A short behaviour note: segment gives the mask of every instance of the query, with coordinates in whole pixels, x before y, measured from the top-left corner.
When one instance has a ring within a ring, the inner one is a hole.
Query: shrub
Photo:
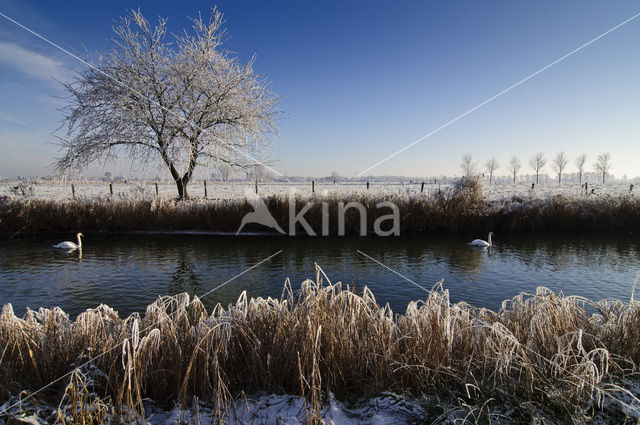
[[[35,195],[35,191],[33,183],[25,181],[20,181],[17,185],[10,187],[10,192],[16,196],[25,197],[31,197]]]

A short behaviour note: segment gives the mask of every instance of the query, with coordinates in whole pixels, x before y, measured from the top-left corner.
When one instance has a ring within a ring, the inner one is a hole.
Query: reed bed
[[[544,418],[565,423],[581,423],[617,405],[617,416],[638,412],[639,404],[616,404],[626,390],[619,383],[635,374],[640,357],[640,303],[612,301],[592,302],[539,288],[536,294],[523,294],[505,302],[499,312],[474,308],[464,303],[450,304],[448,291],[436,286],[424,300],[410,303],[403,314],[394,314],[388,306],[381,306],[367,287],[358,292],[352,287],[329,283],[318,267],[315,280],[305,281],[295,293],[287,279],[280,299],[248,298],[244,292],[234,304],[208,312],[198,298],[184,294],[161,297],[147,308],[144,315],[135,314],[122,318],[106,304],[84,312],[73,321],[59,308],[28,311],[24,317],[16,317],[10,304],[4,305],[0,318],[0,404],[27,395],[67,373],[66,377],[33,398],[61,406],[51,417],[62,423],[101,423],[108,414],[127,422],[143,420],[145,403],[152,401],[159,406],[188,405],[198,400],[208,403],[221,424],[230,416],[234,400],[262,391],[304,396],[308,423],[321,423],[321,407],[331,393],[339,398],[366,397],[385,392],[430,395],[457,403],[475,414],[465,416],[472,422],[490,421],[489,406],[510,406],[510,421],[530,423]],[[586,305],[598,313],[588,315]],[[443,414],[442,408],[431,419]]]
[[[329,215],[329,235],[338,234],[338,203],[358,202],[364,206],[366,213],[366,233],[373,233],[375,220],[390,213],[390,208],[377,208],[379,202],[393,202],[399,209],[400,234],[413,234],[426,232],[479,231],[609,230],[624,231],[640,231],[640,198],[635,195],[617,196],[593,196],[574,198],[558,196],[542,200],[533,198],[515,198],[488,202],[482,195],[482,188],[479,182],[463,182],[450,190],[439,192],[432,196],[422,195],[370,195],[360,192],[349,195],[341,194],[294,196],[295,212],[299,212],[309,203],[313,203],[304,217],[317,234],[321,233],[323,221],[323,203],[327,204]],[[33,233],[83,231],[177,231],[194,230],[235,233],[239,227],[243,216],[254,210],[248,199],[204,199],[181,202],[165,199],[141,199],[130,200],[106,197],[99,200],[46,200],[23,198],[0,198],[0,233],[11,234],[18,232]],[[268,209],[284,231],[289,233],[290,196],[274,195],[262,198]],[[345,214],[346,235],[360,234],[360,218],[358,210],[350,209]],[[242,231],[274,231],[258,224],[249,224]],[[307,234],[299,224],[296,233]]]

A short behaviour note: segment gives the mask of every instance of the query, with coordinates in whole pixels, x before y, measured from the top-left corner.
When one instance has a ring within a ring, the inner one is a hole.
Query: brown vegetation
[[[452,190],[437,193],[433,196],[413,195],[367,195],[359,193],[348,196],[334,194],[325,196],[295,196],[297,214],[309,201],[314,204],[304,216],[314,230],[320,235],[322,224],[322,202],[328,203],[330,219],[330,234],[337,234],[338,202],[360,202],[366,207],[368,232],[372,232],[375,219],[390,213],[389,208],[376,208],[377,203],[391,201],[398,207],[400,215],[400,234],[441,231],[523,231],[568,230],[609,230],[640,231],[640,198],[634,195],[573,198],[558,196],[545,200],[531,199],[514,199],[488,202],[483,198],[481,183],[472,179],[462,179]],[[145,199],[129,200],[106,198],[94,201],[61,201],[30,199],[5,199],[0,199],[0,232],[11,234],[15,232],[33,233],[83,231],[166,231],[197,230],[236,233],[243,216],[254,210],[247,200],[197,200],[181,202],[164,199]],[[263,198],[270,212],[284,230],[288,231],[289,209],[289,197],[277,195]],[[357,210],[351,209],[346,212],[346,234],[359,234],[360,219]],[[243,231],[272,231],[259,225],[249,224]],[[304,229],[298,228],[299,233],[305,234]]]
[[[603,408],[605,400],[621,396],[612,382],[635,370],[640,358],[640,303],[611,301],[592,303],[582,299],[557,295],[541,287],[535,295],[521,295],[505,303],[499,312],[449,302],[448,291],[436,288],[422,301],[410,303],[403,315],[396,315],[386,306],[380,306],[366,286],[362,292],[323,282],[321,269],[317,269],[316,281],[305,281],[297,295],[286,282],[281,300],[246,297],[245,293],[228,309],[218,305],[209,314],[198,298],[186,294],[160,298],[146,309],[146,314],[122,318],[106,305],[85,312],[72,321],[59,309],[29,310],[23,318],[15,317],[10,304],[4,306],[0,319],[0,403],[23,391],[23,396],[66,374],[65,379],[37,395],[65,406],[66,422],[99,423],[111,405],[121,415],[144,415],[143,399],[167,406],[177,402],[187,405],[196,398],[217,408],[220,419],[228,415],[229,400],[261,390],[303,395],[307,399],[310,419],[317,418],[320,405],[329,391],[341,396],[374,394],[384,391],[438,395],[444,398],[461,399],[481,413],[489,399],[495,404],[513,406],[512,420],[530,422],[534,414],[565,422],[583,422]],[[587,313],[585,305],[598,312],[594,316]]]

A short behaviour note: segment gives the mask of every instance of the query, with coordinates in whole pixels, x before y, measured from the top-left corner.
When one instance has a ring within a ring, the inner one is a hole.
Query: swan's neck
[[[488,238],[488,242],[491,247],[492,244],[492,235],[493,234],[489,233]]]
[[[81,248],[82,247],[81,236],[79,235],[77,235],[77,242],[78,248]]]

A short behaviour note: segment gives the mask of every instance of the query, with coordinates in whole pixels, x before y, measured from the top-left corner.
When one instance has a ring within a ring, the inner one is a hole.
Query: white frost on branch
[[[281,116],[277,108],[279,100],[271,91],[267,80],[255,74],[252,68],[254,57],[244,66],[222,46],[224,34],[222,14],[214,9],[208,21],[199,16],[193,20],[192,31],[167,37],[166,20],[161,18],[154,28],[138,11],[132,11],[114,27],[115,46],[109,55],[87,60],[92,65],[81,68],[71,83],[64,84],[68,97],[68,105],[64,108],[66,136],[59,138],[64,155],[56,164],[61,171],[74,167],[83,167],[99,159],[110,160],[125,156],[144,164],[157,160],[166,166],[177,185],[179,198],[187,198],[186,187],[196,167],[226,164],[232,167],[245,169],[267,160],[270,144],[269,134],[277,135],[276,120]]]

